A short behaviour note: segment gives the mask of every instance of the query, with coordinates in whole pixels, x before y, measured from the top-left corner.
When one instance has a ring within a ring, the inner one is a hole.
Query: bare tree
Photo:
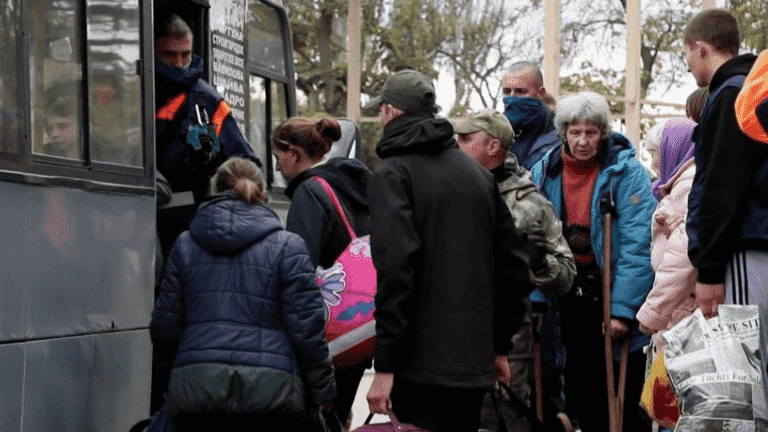
[[[505,68],[514,60],[541,58],[539,36],[520,28],[517,23],[536,7],[541,12],[541,5],[523,0],[394,0],[388,3],[377,0],[362,0],[363,17],[362,42],[361,92],[370,95],[377,94],[389,73],[405,68],[415,69],[435,79],[441,70],[452,73],[457,92],[451,107],[442,107],[449,112],[461,113],[469,109],[470,99],[477,97],[484,106],[495,106],[500,94],[499,80]],[[296,54],[297,86],[306,99],[306,112],[342,113],[346,102],[346,74],[344,26],[346,22],[347,5],[345,1],[323,0],[306,1],[286,0],[294,37],[294,50]]]
[[[692,5],[690,0],[651,0],[643,2],[643,18],[641,46],[641,96],[645,97],[654,85],[668,90],[682,81],[687,70],[682,54],[682,29],[697,9]],[[564,16],[575,17],[564,23],[563,38],[563,50],[567,60],[591,58],[591,64],[600,69],[623,71],[626,48],[626,0],[595,0],[588,2],[584,1],[568,5]]]
[[[471,98],[476,97],[484,107],[495,107],[500,97],[500,79],[506,69],[516,60],[536,60],[540,57],[537,45],[539,38],[536,32],[519,24],[537,8],[541,11],[541,6],[530,2],[482,0],[457,0],[449,2],[443,2],[444,14],[447,18],[449,33],[448,38],[439,50],[439,60],[442,67],[451,71],[453,75],[456,92],[453,105],[449,110],[451,115],[460,115],[468,110]]]

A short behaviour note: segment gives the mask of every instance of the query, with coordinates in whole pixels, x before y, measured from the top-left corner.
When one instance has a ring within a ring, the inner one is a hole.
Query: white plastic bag
[[[727,431],[752,432],[768,432],[768,409],[762,384],[760,342],[760,322],[757,306],[719,305],[717,317],[706,320],[699,309],[662,334],[663,339],[667,342],[665,360],[671,383],[681,405],[681,417],[677,423],[676,432]]]

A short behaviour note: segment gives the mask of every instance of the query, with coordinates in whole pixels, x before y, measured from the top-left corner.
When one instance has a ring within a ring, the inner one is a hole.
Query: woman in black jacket
[[[319,182],[311,178],[316,176],[325,179],[330,185],[339,199],[356,236],[363,236],[370,233],[367,193],[370,170],[360,161],[342,157],[325,160],[324,156],[330,151],[333,142],[341,137],[341,128],[337,120],[326,118],[317,120],[299,117],[288,120],[275,131],[272,141],[274,153],[277,159],[277,169],[290,181],[285,192],[292,201],[289,211],[286,229],[300,235],[305,241],[314,265],[329,268],[349,244],[351,239],[330,198]],[[337,397],[334,402],[334,410],[343,423],[348,418],[359,383],[365,370],[371,366],[371,361],[355,365],[336,368]]]

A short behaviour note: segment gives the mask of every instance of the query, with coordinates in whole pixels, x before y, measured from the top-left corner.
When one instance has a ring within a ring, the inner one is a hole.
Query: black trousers
[[[489,388],[465,389],[421,384],[396,378],[391,396],[393,410],[399,421],[412,424],[420,428],[435,432],[477,432],[479,424],[483,397]]]
[[[348,416],[351,410],[361,380],[365,370],[371,367],[372,361],[366,361],[361,364],[350,367],[340,368],[335,368],[335,378],[337,395],[333,402],[333,409],[342,424],[346,424]]]
[[[563,341],[566,351],[566,358],[564,374],[566,385],[566,403],[573,409],[582,432],[609,432],[608,402],[604,339],[602,331],[602,302],[577,301],[571,296],[565,296],[561,301],[561,323]],[[646,356],[641,350],[629,353],[627,367],[625,398],[623,413],[623,432],[651,432],[651,422],[641,411],[639,405],[644,379]],[[619,363],[614,360],[615,385],[618,386]],[[620,353],[614,353],[614,358],[618,357]]]

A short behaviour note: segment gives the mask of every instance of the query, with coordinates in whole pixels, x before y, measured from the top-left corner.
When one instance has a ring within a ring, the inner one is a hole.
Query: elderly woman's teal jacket
[[[651,218],[656,202],[652,194],[650,178],[642,166],[634,157],[634,150],[630,142],[622,134],[614,133],[605,139],[597,157],[601,164],[593,192],[591,207],[591,242],[593,254],[599,267],[604,269],[603,244],[604,231],[601,201],[606,200],[614,205],[615,209],[612,218],[612,256],[611,260],[612,292],[612,316],[634,320],[630,330],[630,351],[637,351],[651,340],[640,332],[635,316],[652,286],[654,275],[650,260]],[[562,173],[563,167],[561,152],[563,144],[561,139],[532,169],[533,181],[554,206],[557,214],[563,219]]]

